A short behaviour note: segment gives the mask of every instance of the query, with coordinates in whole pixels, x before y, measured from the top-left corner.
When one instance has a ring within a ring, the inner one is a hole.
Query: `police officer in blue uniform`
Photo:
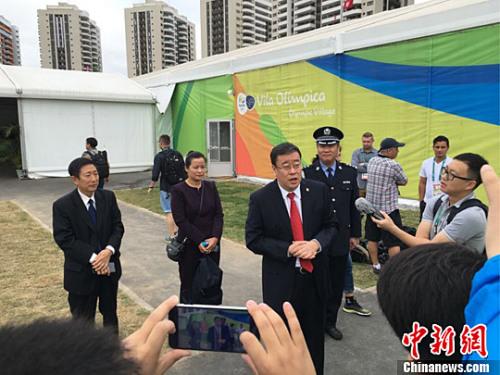
[[[336,327],[338,311],[341,305],[344,286],[345,273],[350,249],[357,245],[361,236],[361,222],[360,215],[355,206],[355,201],[359,196],[357,181],[357,172],[355,168],[336,160],[339,152],[339,142],[345,136],[339,129],[329,126],[318,128],[313,134],[313,138],[316,140],[318,157],[311,166],[304,169],[305,177],[325,183],[328,187],[331,209],[339,222],[339,230],[328,251],[331,291],[328,299],[327,310],[326,333],[336,340],[342,339],[342,334]]]

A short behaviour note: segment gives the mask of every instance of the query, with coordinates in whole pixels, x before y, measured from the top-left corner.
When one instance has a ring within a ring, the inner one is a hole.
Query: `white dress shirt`
[[[94,194],[90,197],[84,194],[78,189],[78,192],[88,212],[90,206],[89,202],[92,198],[94,208],[97,212],[96,200],[95,199],[95,194]],[[89,264],[93,262],[97,256],[98,255],[94,252],[89,260]],[[115,251],[114,247],[108,244],[105,248],[111,250],[111,251],[114,256],[115,252]]]
[[[298,209],[301,220],[302,223],[303,221],[302,215],[301,194],[300,185],[292,192],[295,194],[294,199],[297,209]],[[278,183],[279,188],[287,209],[288,215],[290,218],[290,213],[291,203],[289,198],[288,197],[289,192],[286,190]],[[300,259],[296,257],[296,267],[300,269]],[[318,252],[322,251],[321,250],[321,244],[315,239],[312,240],[317,242],[319,246]]]

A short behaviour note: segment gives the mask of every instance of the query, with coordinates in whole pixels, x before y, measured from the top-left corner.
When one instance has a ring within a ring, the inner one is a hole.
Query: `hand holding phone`
[[[144,322],[140,328],[122,341],[125,350],[125,356],[132,359],[138,364],[141,369],[141,374],[162,374],[177,361],[182,358],[190,355],[190,352],[185,350],[169,350],[162,355],[161,349],[165,342],[167,335],[171,334],[175,329],[174,325],[171,321],[165,320],[166,315],[178,302],[177,296],[171,296],[155,309]]]
[[[246,305],[251,316],[255,321],[256,326],[262,339],[262,344],[258,338],[248,331],[241,334],[241,341],[245,349],[248,354],[244,354],[243,358],[254,374],[290,374],[311,375],[316,374],[316,372],[301,329],[300,324],[291,304],[287,302],[283,303],[283,308],[290,330],[288,330],[284,322],[278,314],[268,306],[264,304],[257,305],[254,301],[248,301]]]

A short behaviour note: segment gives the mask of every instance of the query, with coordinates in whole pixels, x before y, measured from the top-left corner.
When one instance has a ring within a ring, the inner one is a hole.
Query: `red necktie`
[[[290,219],[293,238],[294,241],[303,241],[304,239],[303,228],[302,223],[298,209],[294,199],[295,195],[292,191],[287,195],[290,200]],[[299,259],[301,268],[311,273],[313,270],[313,265],[310,259]]]

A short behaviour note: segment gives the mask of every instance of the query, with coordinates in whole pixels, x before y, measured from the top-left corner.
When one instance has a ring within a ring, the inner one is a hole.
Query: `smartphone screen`
[[[238,307],[178,304],[169,314],[169,319],[174,322],[176,329],[175,334],[169,336],[169,347],[176,348],[209,351],[243,353],[244,349],[239,339],[239,335],[244,331],[257,332],[256,328],[246,308]]]

